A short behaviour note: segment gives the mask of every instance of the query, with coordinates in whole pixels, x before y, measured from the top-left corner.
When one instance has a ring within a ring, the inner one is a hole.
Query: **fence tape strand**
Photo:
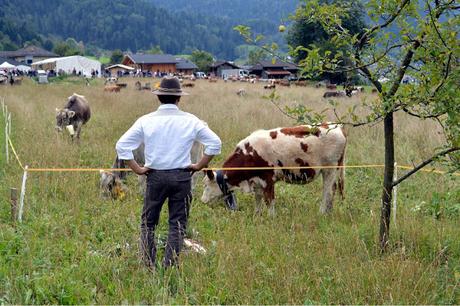
[[[382,168],[386,165],[380,164],[370,164],[364,165],[320,166],[295,166],[273,167],[211,167],[203,168],[203,170],[211,170],[215,171],[219,170],[230,171],[246,171],[269,170],[291,170],[314,169],[361,168]],[[127,168],[28,168],[27,172],[99,172],[103,171],[128,172],[133,170]],[[18,155],[10,138],[7,135],[8,142],[19,165],[23,170],[25,169]],[[433,169],[424,169],[424,168],[419,171],[440,174],[446,174],[450,172]],[[397,168],[408,170],[415,169],[411,166],[396,165]],[[460,172],[453,172],[452,175],[456,176],[460,176]]]
[[[7,138],[10,146],[15,157],[20,167],[24,170],[24,167],[20,160],[18,155],[13,145],[11,140],[7,134],[6,136]]]

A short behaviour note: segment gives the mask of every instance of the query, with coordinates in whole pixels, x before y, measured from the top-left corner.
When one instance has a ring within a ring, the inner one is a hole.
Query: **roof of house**
[[[240,67],[231,62],[227,61],[214,61],[216,62],[212,63],[211,68],[216,68],[220,66],[225,65],[225,64],[233,67],[236,69],[240,69],[238,68]]]
[[[192,62],[186,59],[180,58],[176,58],[177,62],[176,67],[176,69],[184,70],[197,69],[199,68]]]
[[[282,68],[287,70],[291,70],[298,69],[298,67],[296,65],[289,63],[277,60],[273,63],[272,61],[261,61],[252,67],[251,70],[262,70],[272,68]]]
[[[134,68],[132,67],[121,64],[116,64],[106,67],[106,69],[119,68],[127,70],[134,70]]]
[[[2,51],[0,52],[0,56],[5,57],[19,57],[26,56],[47,57],[58,57],[59,55],[36,46],[31,45],[20,49],[19,49],[15,51]]]
[[[292,74],[288,71],[284,70],[279,70],[275,71],[266,71],[266,74],[269,75],[288,75]]]
[[[139,64],[173,64],[177,63],[177,61],[175,57],[171,55],[167,54],[129,54],[125,56],[128,56],[134,63]]]

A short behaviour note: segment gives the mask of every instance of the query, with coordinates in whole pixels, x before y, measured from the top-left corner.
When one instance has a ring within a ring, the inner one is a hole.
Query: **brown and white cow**
[[[346,135],[341,125],[330,125],[323,123],[320,127],[314,127],[305,125],[301,126],[278,128],[270,130],[258,130],[239,142],[235,150],[224,162],[223,168],[275,167],[273,169],[255,170],[239,170],[207,171],[203,180],[205,187],[201,200],[205,203],[225,195],[225,200],[231,192],[238,189],[244,192],[255,192],[258,213],[261,208],[260,204],[263,197],[270,209],[270,213],[274,213],[274,184],[281,179],[289,183],[307,184],[321,174],[323,178],[323,197],[320,212],[325,213],[331,211],[333,204],[333,197],[335,192],[337,176],[338,174],[338,187],[343,199],[344,177],[344,167],[337,167],[343,165],[346,145]],[[283,167],[300,167],[324,167],[326,168],[290,169],[277,169]],[[216,180],[219,176],[223,178],[224,184]]]

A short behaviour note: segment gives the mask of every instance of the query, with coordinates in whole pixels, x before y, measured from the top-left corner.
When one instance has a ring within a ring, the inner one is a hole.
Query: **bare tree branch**
[[[432,10],[430,5],[428,1],[426,3],[428,7],[430,18],[432,24],[438,36],[442,42],[445,47],[450,50],[442,36],[437,27],[434,19],[433,16]],[[440,4],[436,3],[437,7],[439,7],[439,5]]]
[[[443,113],[439,114],[432,114],[425,116],[415,113],[407,109],[407,107],[402,107],[401,109],[406,113],[412,116],[422,119],[432,119],[437,118],[442,115],[443,115]]]
[[[443,79],[440,82],[435,88],[432,93],[430,97],[434,97],[444,84],[447,79],[449,75],[450,69],[450,65],[452,56],[452,52],[450,52],[448,58],[447,62],[445,66],[445,71]]]
[[[454,147],[445,150],[436,154],[430,158],[424,161],[418,165],[398,179],[394,181],[393,180],[392,186],[394,187],[396,186],[424,167],[432,162],[437,158],[448,154],[452,152],[460,150],[460,147]]]

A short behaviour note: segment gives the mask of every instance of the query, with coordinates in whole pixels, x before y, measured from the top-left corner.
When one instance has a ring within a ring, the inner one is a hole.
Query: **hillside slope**
[[[1,18],[14,25],[25,23],[27,27],[45,36],[54,35],[64,39],[72,37],[87,44],[92,44],[105,49],[118,49],[135,51],[142,49],[147,49],[158,44],[163,51],[174,54],[178,53],[189,52],[194,49],[200,49],[208,51],[221,58],[233,58],[236,45],[242,44],[242,40],[233,29],[234,23],[228,19],[202,15],[192,12],[171,13],[165,9],[157,7],[151,3],[141,0],[86,0],[82,1],[68,0],[55,1],[51,0],[3,0]],[[22,41],[16,37],[9,37],[13,40]],[[0,29],[3,33],[8,29]]]

